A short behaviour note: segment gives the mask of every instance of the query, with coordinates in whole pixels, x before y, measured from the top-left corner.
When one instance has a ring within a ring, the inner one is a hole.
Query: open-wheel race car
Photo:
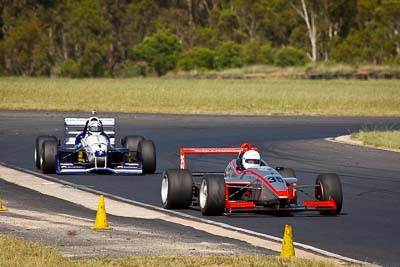
[[[99,173],[104,174],[108,173],[121,174],[147,174],[154,173],[156,168],[156,152],[154,143],[150,140],[146,140],[143,136],[131,135],[121,139],[121,147],[115,147],[115,122],[114,118],[97,118],[95,110],[90,118],[65,118],[64,123],[65,129],[63,142],[54,136],[37,136],[34,155],[35,159],[36,167],[44,173],[71,174]]]
[[[325,215],[336,215],[341,212],[343,200],[341,182],[339,176],[333,173],[321,174],[317,176],[315,184],[299,186],[295,173],[293,169],[280,167],[274,168],[270,167],[260,156],[257,148],[251,147],[250,143],[243,143],[240,148],[180,148],[180,169],[167,169],[162,175],[161,196],[163,208],[170,209],[200,208],[203,215],[220,215],[225,214],[229,215],[235,212],[280,212],[317,211]],[[186,168],[186,160],[185,156],[190,154],[237,154],[238,156],[229,162],[223,173],[199,172],[192,172]],[[298,204],[297,193],[306,187],[312,187],[315,192],[315,199]],[[202,176],[201,182],[195,182],[194,176]]]

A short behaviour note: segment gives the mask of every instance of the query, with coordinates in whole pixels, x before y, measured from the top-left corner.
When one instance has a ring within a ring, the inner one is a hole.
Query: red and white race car
[[[243,143],[240,148],[180,148],[180,169],[168,169],[162,174],[161,196],[163,207],[167,209],[179,209],[199,206],[203,215],[215,215],[230,214],[238,212],[275,211],[284,212],[317,211],[325,215],[338,215],[342,208],[343,197],[341,184],[339,176],[335,173],[321,174],[317,176],[315,184],[299,186],[293,169],[280,167],[272,168],[258,156],[255,160],[245,156],[252,153],[257,157],[258,149],[253,147],[248,143]],[[218,173],[203,172],[193,173],[186,168],[186,156],[193,154],[234,154],[239,155],[229,162],[224,172]],[[315,200],[297,203],[297,192],[306,187],[313,187],[315,192]],[[202,176],[201,182],[194,182],[193,176]]]

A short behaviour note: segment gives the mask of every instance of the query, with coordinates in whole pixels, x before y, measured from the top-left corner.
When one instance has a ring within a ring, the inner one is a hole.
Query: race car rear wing
[[[81,133],[84,129],[88,118],[65,118],[64,123],[65,128],[64,139],[64,143],[66,146],[69,145],[75,145],[75,139],[77,135]],[[101,124],[102,122],[104,132],[109,136],[111,145],[115,145],[115,119],[113,118],[100,118]]]
[[[180,168],[182,169],[186,169],[186,160],[185,155],[192,154],[236,154],[243,153],[248,150],[254,150],[258,151],[258,149],[253,147],[248,143],[243,143],[240,148],[181,148],[180,151]]]

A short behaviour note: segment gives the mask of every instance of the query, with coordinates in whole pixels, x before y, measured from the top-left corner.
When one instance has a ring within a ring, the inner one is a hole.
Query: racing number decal
[[[277,177],[268,177],[268,181],[271,183],[273,183],[277,182],[277,181],[282,183],[283,181],[284,180],[280,177],[276,176]]]

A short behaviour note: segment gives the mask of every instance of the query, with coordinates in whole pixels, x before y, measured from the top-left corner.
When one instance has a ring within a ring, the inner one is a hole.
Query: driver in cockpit
[[[246,169],[252,168],[256,168],[260,167],[261,159],[260,155],[257,151],[253,150],[249,150],[245,152],[242,157],[242,166]]]
[[[84,130],[79,134],[77,136],[75,140],[75,148],[80,148],[82,145],[82,139],[92,135],[104,135],[108,140],[108,136],[104,133],[103,128],[103,126],[99,118],[95,117],[91,117],[86,123]]]

